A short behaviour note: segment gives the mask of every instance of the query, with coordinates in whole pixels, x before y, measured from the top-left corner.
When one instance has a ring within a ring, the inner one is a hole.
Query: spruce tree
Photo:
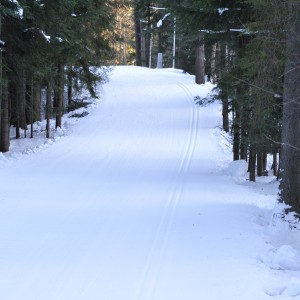
[[[7,124],[1,127],[1,132],[8,129],[11,123],[16,126],[16,138],[20,137],[20,129],[24,129],[26,134],[27,125],[31,123],[31,137],[32,135],[32,123],[40,118],[41,87],[47,87],[48,94],[47,109],[48,129],[47,134],[49,137],[49,119],[52,113],[50,106],[54,107],[57,121],[56,126],[61,126],[61,118],[66,105],[64,94],[66,82],[66,70],[70,70],[67,84],[71,94],[73,86],[80,87],[76,82],[81,81],[81,87],[86,87],[95,98],[94,84],[106,75],[95,69],[101,66],[111,58],[109,32],[113,25],[112,8],[120,3],[115,1],[93,0],[86,1],[78,0],[46,0],[40,1],[20,0],[18,1],[1,1],[0,7],[1,21],[1,55],[2,61],[0,66],[2,71],[0,80],[2,89],[1,100],[6,99],[10,104],[2,102],[4,117],[1,124],[6,120]],[[1,151],[8,151],[8,145],[6,145]],[[10,114],[7,113],[10,106]],[[53,100],[53,105],[49,102]],[[2,133],[1,138],[5,138]]]
[[[300,158],[300,141],[299,137],[300,125],[300,112],[299,108],[300,102],[300,71],[299,67],[300,57],[300,16],[299,18],[300,9],[299,4],[295,2],[291,2],[289,8],[289,29],[287,35],[287,41],[286,45],[287,49],[287,61],[285,71],[284,84],[282,134],[282,179],[280,187],[281,191],[281,195],[280,200],[289,206],[288,211],[294,211],[299,217],[300,211],[300,188],[299,184],[300,178],[299,168]]]

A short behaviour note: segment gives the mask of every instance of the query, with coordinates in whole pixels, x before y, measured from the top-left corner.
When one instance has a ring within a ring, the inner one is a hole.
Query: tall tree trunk
[[[263,155],[262,159],[263,163],[263,176],[267,176],[268,175],[267,170],[267,152],[265,151],[263,151]]]
[[[258,151],[257,154],[257,176],[259,177],[263,176],[263,155],[262,151]]]
[[[26,131],[27,127],[26,120],[26,93],[25,76],[24,71],[22,68],[18,68],[17,71],[17,77],[16,82],[17,80],[16,92],[17,98],[16,96],[17,106],[17,127],[16,138],[20,138],[20,134],[19,130],[20,128],[24,130],[24,134],[26,138]]]
[[[31,104],[30,107],[30,138],[33,138],[33,129],[34,117],[35,111],[34,113],[34,108],[33,91],[33,83],[31,83],[29,92],[30,104]]]
[[[248,140],[247,132],[248,120],[248,111],[246,110],[244,105],[243,104],[241,111],[241,120],[240,124],[241,128],[241,133],[240,152],[240,159],[245,160],[247,160]]]
[[[280,149],[278,153],[279,158],[278,159],[279,164],[278,162],[277,175],[277,180],[280,180],[282,175],[281,172],[281,163],[282,159],[281,158],[282,154],[280,153],[282,153],[282,149]]]
[[[62,117],[63,113],[64,95],[64,68],[62,64],[59,64],[58,69],[58,73],[56,91],[56,104],[55,108],[56,116],[56,123],[55,127],[62,127]]]
[[[10,130],[9,111],[8,113],[9,107],[8,90],[6,85],[2,88],[2,92],[1,111],[1,123],[0,148],[0,152],[5,152],[9,151],[9,139],[10,135],[9,128]]]
[[[146,67],[147,64],[146,59],[146,39],[145,34],[143,31],[141,34],[141,65],[144,67]]]
[[[217,58],[219,62],[219,66],[216,70],[217,82],[221,82],[220,81],[222,77],[222,71],[224,71],[224,67],[225,67],[227,61],[226,60],[226,45],[222,42],[219,41],[217,44],[217,54],[218,54]]]
[[[247,145],[245,136],[242,131],[241,135],[240,150],[240,159],[242,160],[246,160],[247,162]]]
[[[217,43],[215,43],[212,45],[211,60],[211,81],[213,84],[217,83],[216,68],[216,57],[217,47]]]
[[[46,86],[46,138],[50,138],[50,122],[52,111],[52,104],[51,106],[52,100],[51,102],[52,94],[51,85],[49,81],[47,81]]]
[[[146,41],[145,34],[143,33],[141,33],[141,66],[146,67],[147,63],[146,62]]]
[[[222,107],[223,127],[223,128],[225,132],[229,132],[229,106],[228,95],[223,90],[221,94]],[[221,80],[221,71],[225,69],[227,65],[226,54],[226,45],[223,43],[219,46],[220,50],[220,66],[219,75],[217,76],[215,72],[215,77],[218,78],[216,81]]]
[[[31,82],[27,82],[25,88],[26,89],[25,96],[25,104],[26,102],[25,109],[25,113],[26,125],[31,124],[32,114],[32,106],[33,108],[32,99],[32,82],[30,81]]]
[[[16,139],[19,139],[21,135],[20,132],[20,117],[18,103],[17,96],[15,99],[16,101],[17,106],[16,104],[15,116],[16,118],[15,122],[15,126],[16,132],[15,131],[16,136]]]
[[[228,96],[224,93],[223,92],[221,97],[222,105],[222,111],[223,125],[223,129],[225,132],[229,132],[229,105]]]
[[[281,193],[281,201],[291,206],[291,210],[299,214],[300,212],[300,153],[300,141],[299,137],[300,133],[300,70],[300,13],[294,15],[294,22],[288,36],[287,43],[287,61],[285,73],[284,87],[283,106],[282,139],[282,157],[281,161],[282,173],[282,180],[280,185]]]
[[[205,82],[205,58],[204,39],[204,33],[200,31],[198,33],[198,44],[196,48],[196,52],[195,69],[195,73],[196,77],[195,80],[197,84],[204,84]]]
[[[26,85],[26,97],[25,95],[26,100],[26,104],[25,108],[26,114],[26,125],[30,124],[30,138],[33,138],[33,116],[34,112],[33,111],[34,107],[33,102],[33,83],[31,79]]]
[[[32,95],[33,99],[33,122],[40,121],[41,121],[41,82],[37,80],[34,80],[33,85]]]
[[[272,153],[273,157],[273,161],[272,165],[271,170],[273,170],[273,175],[276,176],[277,176],[278,164],[277,153],[274,149],[273,151],[273,155]]]
[[[72,102],[73,86],[73,78],[72,74],[73,72],[72,67],[71,65],[68,69],[67,79],[68,89],[67,93],[68,101],[68,112],[70,112],[72,108]]]
[[[249,156],[249,164],[248,162],[249,167],[248,172],[249,170],[249,180],[253,182],[257,181],[256,180],[255,168],[256,166],[256,151],[253,146],[250,145]]]
[[[240,137],[238,125],[234,125],[233,128],[233,160],[235,161],[240,159],[240,155],[239,151],[240,149],[239,145],[240,143]]]
[[[239,107],[236,101],[234,101],[234,107],[233,112],[234,116],[232,130],[233,128],[233,160],[235,161],[240,159],[240,116]]]

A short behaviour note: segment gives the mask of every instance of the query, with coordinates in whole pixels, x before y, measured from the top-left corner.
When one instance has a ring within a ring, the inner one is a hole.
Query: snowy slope
[[[275,243],[276,237],[267,231],[276,197],[276,183],[263,182],[252,185],[245,183],[243,163],[230,164],[231,154],[218,128],[221,115],[219,103],[199,108],[192,103],[195,96],[205,97],[213,87],[208,84],[199,87],[193,83],[193,77],[176,70],[153,70],[135,67],[117,67],[113,72],[109,83],[104,86],[102,103],[92,110],[89,116],[74,125],[65,121],[66,136],[42,147],[36,153],[15,158],[12,154],[0,158],[4,162],[0,169],[0,299],[17,300],[196,300],[262,300],[281,294],[280,299],[300,298],[299,270],[292,270],[298,258],[297,249],[292,246],[291,241]]]

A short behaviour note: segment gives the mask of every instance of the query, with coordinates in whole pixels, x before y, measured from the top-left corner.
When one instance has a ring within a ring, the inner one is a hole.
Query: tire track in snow
[[[190,109],[190,123],[187,142],[178,170],[174,183],[173,189],[171,191],[168,200],[165,205],[155,237],[148,255],[144,271],[139,284],[136,295],[133,299],[140,300],[155,299],[156,288],[164,257],[169,238],[170,231],[177,208],[180,201],[184,185],[186,175],[190,165],[196,144],[198,123],[198,110],[195,104],[192,102],[193,96],[190,90],[183,84],[177,81],[173,80],[172,83],[175,83],[177,87],[184,91],[186,101],[189,103]]]

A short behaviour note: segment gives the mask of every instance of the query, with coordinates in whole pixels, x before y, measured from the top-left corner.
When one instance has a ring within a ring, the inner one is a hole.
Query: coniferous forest
[[[15,129],[15,138],[20,138],[20,130],[43,118],[55,118],[57,127],[61,126],[62,113],[82,105],[72,98],[73,91],[85,87],[95,98],[94,84],[105,77],[105,68],[99,73],[99,67],[120,64],[133,64],[149,68],[174,67],[195,75],[197,85],[208,80],[217,85],[214,99],[205,99],[198,102],[221,101],[223,122],[222,129],[230,135],[232,146],[233,160],[248,160],[249,181],[255,181],[257,176],[267,176],[267,160],[272,158],[272,172],[280,181],[280,200],[290,206],[289,210],[300,213],[300,67],[300,0],[241,0],[237,1],[221,0],[163,0],[159,1],[141,0],[124,1],[82,0],[0,0],[0,100],[1,104],[0,135],[0,152],[9,151],[10,127]],[[46,97],[45,108],[41,110],[41,95],[44,90]],[[49,126],[45,133],[49,137]],[[45,110],[45,116],[40,112]]]

